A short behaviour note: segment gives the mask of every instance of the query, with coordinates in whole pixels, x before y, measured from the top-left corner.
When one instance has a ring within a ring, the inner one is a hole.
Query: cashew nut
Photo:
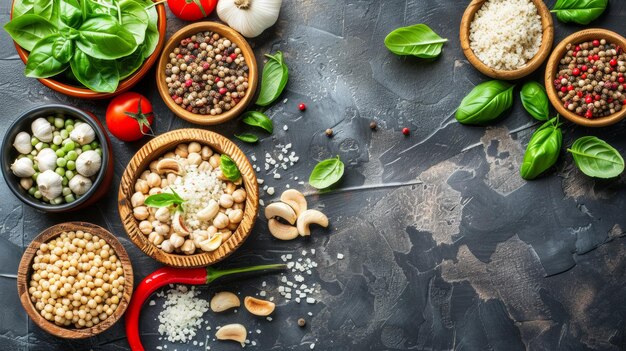
[[[208,221],[213,220],[219,211],[219,206],[216,200],[210,200],[207,206],[201,210],[196,213],[196,215],[198,219],[204,221]]]
[[[223,326],[215,333],[215,337],[219,340],[231,340],[236,341],[240,343],[242,347],[245,346],[245,342],[247,335],[246,329],[243,325],[239,324],[229,324],[224,326]]]
[[[266,300],[258,299],[250,296],[246,296],[244,300],[244,305],[246,309],[252,314],[258,316],[268,316],[274,311],[275,307],[274,303]]]
[[[171,216],[170,211],[168,207],[161,207],[156,211],[155,215],[154,215],[156,219],[163,223],[167,223],[171,218]]]
[[[269,205],[265,208],[265,215],[267,219],[271,219],[276,217],[280,217],[289,223],[293,225],[296,221],[297,218],[296,213],[292,207],[285,203],[281,202],[277,202]]]
[[[268,222],[268,227],[271,234],[276,238],[280,240],[292,240],[299,236],[298,230],[295,226],[284,224],[272,218]]]
[[[178,175],[184,175],[184,170],[180,163],[176,160],[172,158],[165,158],[157,162],[156,169],[157,173],[162,174],[167,174],[172,173]]]
[[[291,206],[294,210],[297,216],[300,216],[301,213],[307,210],[307,202],[303,194],[298,191],[294,189],[289,189],[281,194],[280,200],[285,203]]]
[[[222,229],[227,227],[230,223],[229,217],[225,215],[226,214],[219,212],[213,220],[213,225],[218,229]]]
[[[184,218],[181,213],[182,212],[176,211],[172,219],[172,227],[176,233],[182,236],[188,236],[190,232],[186,227],[184,223]]]
[[[306,236],[310,235],[310,230],[309,226],[312,224],[316,224],[323,227],[327,227],[329,223],[327,216],[321,212],[316,210],[306,210],[298,217],[297,222],[297,230],[301,236]]]
[[[231,292],[223,291],[224,292],[219,292],[214,295],[210,302],[210,307],[213,312],[222,312],[227,310],[231,308],[238,307],[240,306],[240,302],[239,298],[235,294]]]

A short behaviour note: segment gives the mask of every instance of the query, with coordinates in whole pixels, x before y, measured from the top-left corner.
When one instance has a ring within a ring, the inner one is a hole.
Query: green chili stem
[[[265,270],[281,270],[286,268],[286,264],[270,264],[268,265],[259,265],[255,266],[238,268],[226,269],[217,269],[210,266],[206,268],[207,275],[206,276],[206,280],[207,284],[215,280],[224,276],[241,273]]]

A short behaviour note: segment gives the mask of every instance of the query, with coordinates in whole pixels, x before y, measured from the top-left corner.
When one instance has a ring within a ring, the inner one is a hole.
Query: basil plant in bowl
[[[158,15],[153,2],[148,0],[14,0],[12,12],[12,20],[3,27],[20,47],[30,52],[26,64],[25,73],[26,77],[41,78],[53,77],[75,85],[81,85],[95,92],[111,93],[117,90],[120,81],[132,75],[155,50],[159,42]]]

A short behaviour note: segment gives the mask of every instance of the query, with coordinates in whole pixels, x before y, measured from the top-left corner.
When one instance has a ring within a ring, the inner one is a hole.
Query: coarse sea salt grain
[[[158,317],[160,323],[157,331],[162,335],[165,335],[167,340],[171,342],[186,342],[191,340],[196,334],[197,329],[200,327],[202,322],[204,321],[202,317],[205,312],[209,310],[210,303],[204,299],[200,299],[196,297],[200,292],[195,290],[194,287],[188,288],[181,284],[174,289],[167,291],[166,300],[163,304],[164,308],[160,313]]]

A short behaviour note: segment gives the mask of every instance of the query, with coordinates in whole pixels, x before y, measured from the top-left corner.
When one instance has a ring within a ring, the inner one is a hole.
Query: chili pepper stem
[[[206,268],[207,273],[206,284],[210,283],[219,278],[233,274],[251,272],[265,270],[280,270],[286,268],[286,264],[270,264],[268,265],[263,265],[248,267],[237,268],[220,270],[221,269],[216,269],[210,266]]]

